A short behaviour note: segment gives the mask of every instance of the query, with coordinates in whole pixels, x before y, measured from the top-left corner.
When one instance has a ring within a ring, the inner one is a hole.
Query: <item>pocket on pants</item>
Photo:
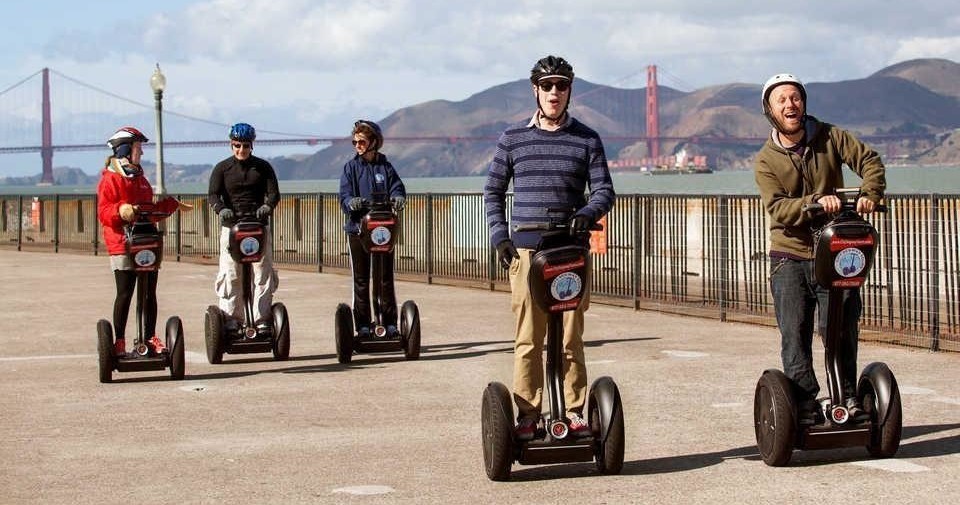
[[[770,263],[770,271],[769,278],[772,280],[775,275],[781,270],[788,260],[787,258],[771,258]]]

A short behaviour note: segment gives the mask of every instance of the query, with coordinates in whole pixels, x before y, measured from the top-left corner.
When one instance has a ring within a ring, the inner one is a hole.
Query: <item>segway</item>
[[[513,461],[525,465],[582,462],[595,461],[597,469],[604,474],[618,474],[622,469],[624,457],[624,423],[622,405],[618,387],[612,378],[605,376],[596,379],[589,388],[587,402],[590,437],[570,438],[569,421],[565,416],[562,367],[563,312],[577,309],[590,288],[589,271],[590,267],[589,248],[584,244],[587,232],[571,238],[568,222],[562,222],[516,225],[514,231],[544,231],[538,250],[530,262],[529,289],[535,303],[548,314],[545,373],[545,387],[549,410],[542,427],[538,427],[533,440],[525,441],[515,439],[513,403],[510,391],[500,382],[490,382],[483,392],[481,416],[484,464],[488,478],[495,481],[509,480]],[[602,229],[598,224],[593,229]]]
[[[229,316],[223,313],[217,305],[208,306],[205,318],[205,336],[207,359],[210,364],[221,364],[224,353],[239,354],[272,352],[275,360],[285,360],[289,357],[290,335],[288,312],[282,303],[276,302],[271,305],[273,328],[268,330],[258,329],[254,317],[254,276],[252,270],[252,264],[261,260],[264,254],[265,235],[269,232],[266,225],[250,213],[239,213],[236,224],[229,231],[228,246],[229,252],[234,261],[240,265],[240,277],[242,288],[241,296],[244,307],[244,318],[235,331],[226,327],[226,320]]]
[[[350,363],[354,353],[388,352],[402,350],[407,360],[417,360],[420,354],[421,342],[420,320],[418,306],[411,300],[404,301],[398,313],[399,327],[395,334],[389,334],[382,318],[382,301],[374,290],[373,302],[378,308],[374,313],[373,330],[368,338],[355,332],[352,309],[349,304],[343,303],[338,304],[335,316],[335,331],[336,349],[338,361],[343,364]],[[399,229],[399,217],[386,195],[378,192],[372,200],[364,199],[362,204],[369,210],[361,220],[360,227],[362,248],[371,256],[372,276],[371,284],[379,287],[388,255],[394,249]]]
[[[112,382],[112,371],[125,372],[162,370],[169,368],[171,379],[182,380],[185,374],[185,353],[182,321],[178,316],[173,316],[168,319],[165,328],[165,348],[158,353],[151,352],[147,345],[148,336],[145,331],[143,314],[147,293],[146,285],[148,274],[159,270],[163,255],[163,235],[151,218],[156,217],[167,217],[166,213],[155,211],[153,204],[139,204],[135,222],[125,227],[126,253],[133,262],[137,275],[136,290],[137,294],[136,309],[137,334],[132,351],[120,356],[115,355],[114,348],[113,328],[111,322],[103,318],[97,322],[99,367],[99,379],[102,384]]]
[[[840,352],[843,295],[845,290],[857,288],[864,284],[874,261],[878,238],[875,228],[855,211],[860,190],[854,188],[837,191],[842,203],[841,210],[820,232],[815,244],[814,277],[818,284],[828,287],[829,293],[826,334],[822,335],[829,396],[817,399],[824,414],[824,422],[810,426],[799,426],[798,421],[798,401],[791,381],[779,369],[769,369],[763,372],[755,389],[754,418],[757,444],[764,463],[771,466],[784,466],[789,462],[794,448],[805,450],[865,446],[870,455],[877,457],[892,457],[899,448],[902,429],[902,406],[897,381],[887,365],[881,362],[870,363],[860,373],[856,394],[868,417],[862,421],[851,417],[840,381],[843,374]],[[806,204],[804,211],[823,211],[820,204]],[[882,206],[878,206],[877,211],[886,211]]]

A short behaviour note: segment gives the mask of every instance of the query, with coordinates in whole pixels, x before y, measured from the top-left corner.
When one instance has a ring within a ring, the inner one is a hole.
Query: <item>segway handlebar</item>
[[[565,231],[570,230],[571,222],[542,222],[538,223],[527,223],[517,224],[512,227],[515,232],[534,231]],[[603,226],[596,222],[593,223],[589,229],[591,231],[598,231],[603,230]]]
[[[802,206],[801,210],[805,212],[818,213],[824,213],[823,205],[818,203],[807,203]],[[883,204],[876,204],[874,208],[873,212],[887,212],[887,206]],[[841,210],[855,210],[855,204],[842,203]]]

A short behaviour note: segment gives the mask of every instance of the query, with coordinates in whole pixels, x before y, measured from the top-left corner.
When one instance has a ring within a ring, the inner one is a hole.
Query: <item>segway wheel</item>
[[[514,457],[513,438],[513,405],[509,391],[503,384],[496,382],[490,382],[483,392],[481,416],[483,453],[486,474],[489,479],[495,481],[504,481],[509,480]]]
[[[207,357],[209,364],[221,364],[224,352],[223,345],[223,316],[220,310],[217,306],[212,305],[208,307],[205,317],[205,340]]]
[[[595,453],[595,462],[599,472],[605,474],[618,474],[622,470],[625,450],[625,433],[623,412],[620,394],[615,382],[609,377],[604,376],[595,380],[590,389],[589,396],[589,413],[588,417],[591,428],[596,438]]]
[[[420,353],[421,342],[420,321],[418,308],[414,301],[409,300],[404,302],[401,308],[401,334],[404,340],[404,352],[406,360],[418,360]]]
[[[285,306],[281,303],[274,303],[271,308],[273,316],[274,326],[274,330],[273,355],[276,360],[280,361],[288,359],[290,348],[290,332],[288,314]]]
[[[99,370],[99,381],[102,383],[108,383],[112,382],[112,372],[114,368],[114,350],[113,333],[111,323],[106,320],[102,319],[97,322],[98,342]]]
[[[352,311],[349,305],[342,303],[337,305],[335,320],[335,328],[336,350],[338,362],[344,364],[351,362],[353,351],[353,342],[354,336]]]
[[[861,397],[862,404],[870,417],[872,427],[871,432],[871,441],[866,448],[873,457],[888,458],[894,456],[898,451],[902,434],[902,405],[898,385],[894,376],[887,366],[882,363],[873,363],[866,368],[861,378],[858,392]],[[888,404],[884,410],[882,403]]]
[[[763,461],[770,466],[784,466],[789,462],[794,447],[797,426],[796,421],[796,408],[789,379],[781,371],[772,369],[764,372],[759,380],[755,391],[754,406],[755,431],[758,448]]]
[[[166,326],[166,339],[167,347],[170,351],[170,375],[173,380],[182,380],[185,375],[185,354],[182,322],[179,317],[175,316],[168,319]]]

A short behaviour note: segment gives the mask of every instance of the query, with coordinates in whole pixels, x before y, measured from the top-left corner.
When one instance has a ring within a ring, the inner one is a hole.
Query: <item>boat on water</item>
[[[708,174],[713,173],[712,169],[704,166],[696,167],[690,166],[692,167],[676,168],[662,168],[650,169],[643,171],[644,174],[649,175],[665,175],[688,174]]]

